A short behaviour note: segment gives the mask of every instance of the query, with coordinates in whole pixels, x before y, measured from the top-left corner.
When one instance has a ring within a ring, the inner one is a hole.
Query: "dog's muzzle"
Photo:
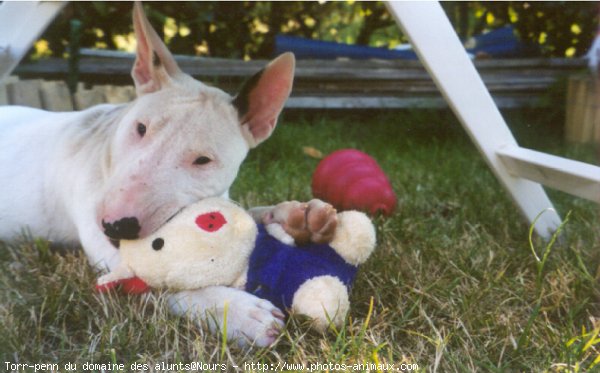
[[[126,217],[113,222],[106,222],[102,219],[102,225],[104,230],[104,234],[110,238],[115,240],[128,239],[135,239],[139,238],[139,234],[141,229],[138,219],[135,217]]]

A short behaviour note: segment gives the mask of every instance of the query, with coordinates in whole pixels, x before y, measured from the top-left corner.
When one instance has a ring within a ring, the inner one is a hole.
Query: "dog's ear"
[[[292,89],[295,65],[295,56],[291,53],[285,53],[268,64],[265,68],[254,75],[246,82],[237,96],[233,99],[233,105],[237,108],[242,126],[249,138],[250,146],[254,147],[269,137],[277,123],[277,119]]]
[[[138,96],[156,91],[170,82],[181,72],[174,58],[150,24],[144,12],[141,2],[137,1],[134,5],[133,16],[133,21],[137,44],[136,59],[131,74],[134,80]]]

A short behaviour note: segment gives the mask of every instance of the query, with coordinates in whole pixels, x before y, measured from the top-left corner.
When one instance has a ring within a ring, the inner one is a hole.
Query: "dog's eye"
[[[196,159],[193,163],[195,165],[204,165],[209,163],[212,161],[209,157],[203,156],[201,156],[197,158]]]
[[[146,131],[146,126],[142,123],[138,123],[137,126],[137,131],[141,138],[142,137],[145,135]]]

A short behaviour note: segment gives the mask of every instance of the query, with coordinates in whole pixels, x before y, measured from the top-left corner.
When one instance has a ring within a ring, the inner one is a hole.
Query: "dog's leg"
[[[329,243],[333,238],[337,224],[337,213],[334,207],[327,203],[317,199],[313,199],[307,203],[303,203],[295,201],[284,202],[274,206],[251,208],[249,212],[257,222],[266,224],[275,223],[279,223],[288,234],[293,237],[297,244],[304,244],[309,242],[322,243]]]
[[[90,264],[95,268],[99,270],[107,270],[111,271],[117,267],[120,261],[119,250],[111,244],[106,235],[102,232],[93,218],[80,218],[80,223],[78,226],[78,231],[81,244]]]
[[[264,347],[273,344],[284,324],[284,314],[269,302],[238,289],[219,286],[215,286],[191,291],[184,291],[169,296],[169,304],[172,311],[178,315],[184,315],[202,322],[206,322],[211,332],[215,333],[226,329],[228,339],[235,339],[239,345],[244,346],[253,344],[257,346]]]

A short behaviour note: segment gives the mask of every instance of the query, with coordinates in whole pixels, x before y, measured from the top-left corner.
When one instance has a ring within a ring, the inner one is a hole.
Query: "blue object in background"
[[[275,38],[275,44],[274,55],[279,55],[285,52],[293,52],[298,59],[335,59],[340,57],[344,57],[352,59],[416,59],[417,57],[413,51],[398,51],[386,48],[380,48],[347,44],[327,41],[314,40],[305,38],[278,34]]]
[[[472,48],[467,48],[468,52],[476,56],[479,54],[484,54],[488,56],[497,58],[508,57],[517,57],[523,54],[526,48],[524,46],[516,37],[512,26],[506,26],[494,30],[484,34],[479,35],[473,38],[475,42],[475,46]]]
[[[355,45],[326,41],[321,41],[298,37],[279,34],[275,38],[274,56],[286,52],[293,52],[298,59],[334,59],[342,57],[353,59],[400,59],[413,60],[418,58],[413,50],[397,50]],[[480,55],[495,58],[518,57],[533,52],[516,38],[513,26],[506,26],[472,38],[474,39],[469,43],[475,45],[471,48],[466,48],[467,51],[475,56]]]

